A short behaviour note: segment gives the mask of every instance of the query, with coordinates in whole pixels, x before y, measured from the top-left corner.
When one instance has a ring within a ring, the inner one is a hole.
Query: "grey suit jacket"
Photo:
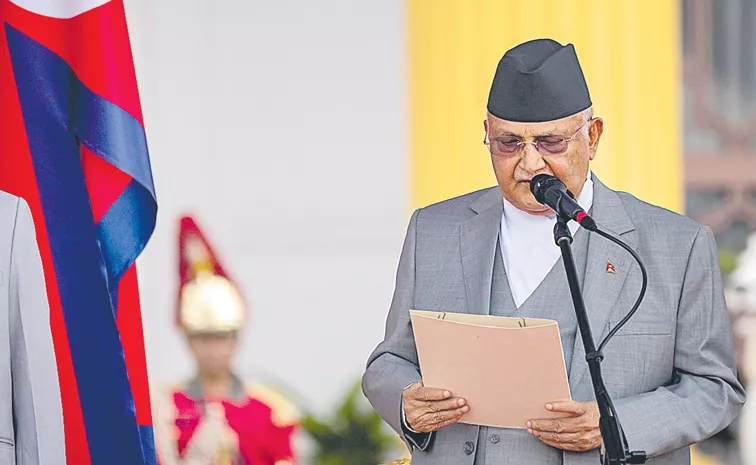
[[[674,464],[689,463],[689,445],[708,437],[727,426],[736,416],[746,397],[736,378],[729,320],[725,306],[716,248],[711,231],[687,218],[643,202],[630,195],[610,190],[594,177],[593,217],[601,228],[627,242],[643,259],[650,277],[646,296],[635,317],[619,332],[606,348],[603,374],[631,448],[645,451],[653,458],[647,463]],[[401,392],[407,385],[421,379],[408,309],[417,309],[479,314],[489,313],[493,264],[502,211],[502,200],[498,188],[489,188],[418,210],[412,216],[399,264],[394,295],[387,320],[385,337],[369,358],[362,389],[378,414],[407,441],[402,431],[400,412]],[[628,253],[598,235],[590,235],[583,293],[592,330],[597,341],[622,319],[637,298],[641,283],[641,272]],[[473,463],[472,445],[477,443],[479,427],[457,423],[436,433],[429,446],[421,450],[408,441],[413,453],[413,464],[456,465]],[[573,351],[569,383],[574,400],[594,400],[581,339],[577,337]],[[564,464],[597,464],[597,450],[585,453],[563,453]],[[571,303],[554,302],[566,311],[573,311]],[[615,267],[617,273],[606,273],[609,260]],[[508,463],[504,447],[504,457],[489,463]]]
[[[44,276],[30,209],[24,200],[0,191],[0,411],[0,465],[64,465],[66,461],[61,403],[56,361],[51,337],[49,309]]]

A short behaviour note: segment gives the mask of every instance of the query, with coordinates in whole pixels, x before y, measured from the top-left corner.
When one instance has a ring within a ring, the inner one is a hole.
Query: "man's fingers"
[[[555,448],[564,450],[563,448],[564,446],[556,442],[547,440],[545,439],[539,438],[543,443],[550,446]]]
[[[431,432],[457,422],[469,409],[465,399],[453,397],[449,390],[425,387],[422,382],[418,382],[405,389],[402,394],[404,410],[407,421],[414,430],[422,432]]]
[[[550,411],[567,413],[578,416],[586,413],[588,409],[588,403],[583,402],[567,401],[559,401],[555,402],[552,402],[546,405],[546,409]]]
[[[547,410],[554,412],[570,414],[569,417],[553,419],[541,419],[531,420],[527,422],[526,427],[541,431],[561,433],[568,433],[584,431],[590,431],[599,427],[599,419],[598,412],[595,402],[583,402],[561,401],[547,404]]]
[[[436,423],[417,423],[417,425],[410,425],[414,429],[419,432],[424,433],[429,433],[434,432],[440,430],[440,429],[458,422],[461,418],[461,414],[441,421]]]
[[[555,432],[536,430],[529,427],[527,431],[545,444],[559,449],[573,451],[585,451],[592,450],[600,446],[601,442],[601,436],[599,428],[592,428],[577,432],[563,432],[559,433]]]
[[[538,438],[541,442],[550,446],[558,449],[570,451],[583,452],[596,449],[601,446],[601,440],[600,435],[591,434],[590,436],[581,438],[570,442],[558,440],[552,440],[541,437]]]
[[[587,425],[581,418],[561,418],[563,419],[541,420],[531,420],[525,425],[529,429],[545,432],[562,433],[575,433],[587,431],[593,429],[593,426]]]
[[[558,443],[576,443],[587,436],[585,432],[573,433],[559,433],[549,432],[534,430],[529,429],[528,432],[534,436],[542,440],[547,441]]]
[[[466,405],[466,400],[459,398],[452,398],[444,400],[429,402],[427,403],[427,407],[434,412],[452,410],[458,409]]]
[[[462,415],[453,417],[435,425],[437,430],[456,423],[461,419]]]
[[[428,409],[420,409],[413,415],[415,419],[415,423],[432,426],[433,425],[441,424],[451,419],[458,418],[462,416],[469,411],[469,406],[465,405],[465,406],[451,410],[437,411],[432,411]]]
[[[409,425],[414,429],[420,432],[432,432],[449,425],[457,422],[463,415],[469,411],[469,406],[464,406],[453,410],[439,411],[431,411],[427,410],[420,413],[415,412],[407,417]]]
[[[465,406],[451,410],[439,411],[431,411],[426,414],[432,424],[440,424],[445,422],[450,419],[457,418],[462,416],[469,411],[469,406]]]
[[[565,444],[557,442],[545,440],[539,438],[543,443],[549,446],[553,447],[557,449],[571,451],[580,451],[578,448],[573,445],[569,444]]]
[[[421,401],[439,401],[447,399],[451,396],[451,392],[447,390],[434,388],[425,387],[420,384],[415,384],[406,392],[411,399]]]

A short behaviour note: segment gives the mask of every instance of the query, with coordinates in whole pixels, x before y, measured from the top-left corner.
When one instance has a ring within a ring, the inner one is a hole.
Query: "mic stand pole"
[[[554,229],[555,242],[560,248],[574,306],[580,333],[585,349],[587,361],[600,414],[600,429],[605,451],[602,462],[605,465],[621,465],[645,462],[645,454],[630,452],[624,444],[623,437],[618,420],[613,411],[612,403],[603,381],[600,364],[603,358],[602,354],[597,352],[592,335],[578,278],[571,247],[573,239],[566,220],[557,214],[557,222]]]

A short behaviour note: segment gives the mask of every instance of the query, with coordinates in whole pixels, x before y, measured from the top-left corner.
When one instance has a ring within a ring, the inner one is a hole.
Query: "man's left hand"
[[[584,402],[562,401],[547,404],[546,408],[552,412],[565,413],[571,415],[565,418],[553,419],[531,420],[527,422],[528,433],[532,434],[547,445],[563,450],[581,452],[597,449],[603,443],[599,427],[600,415],[596,401]]]

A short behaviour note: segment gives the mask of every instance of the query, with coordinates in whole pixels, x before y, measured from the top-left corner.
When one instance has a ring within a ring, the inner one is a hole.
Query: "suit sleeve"
[[[409,447],[423,450],[429,446],[431,435],[423,433],[413,433],[406,428],[402,416],[401,398],[403,389],[409,385],[421,380],[417,355],[409,312],[414,302],[415,268],[415,252],[418,210],[412,215],[399,262],[394,293],[387,320],[384,339],[370,356],[362,382],[363,391],[377,413],[399,434]]]
[[[690,252],[679,302],[674,359],[674,375],[670,383],[651,392],[614,401],[616,408],[631,449],[645,450],[649,456],[659,455],[705,439],[723,429],[733,421],[745,401],[744,389],[737,380],[729,316],[725,304],[716,246],[711,229],[703,227],[698,232]]]
[[[31,214],[26,201],[20,200],[17,208],[11,251],[9,306],[9,324],[11,355],[13,414],[15,433],[16,465],[55,465],[66,464],[62,409],[56,361],[50,326],[50,318],[45,279]]]

